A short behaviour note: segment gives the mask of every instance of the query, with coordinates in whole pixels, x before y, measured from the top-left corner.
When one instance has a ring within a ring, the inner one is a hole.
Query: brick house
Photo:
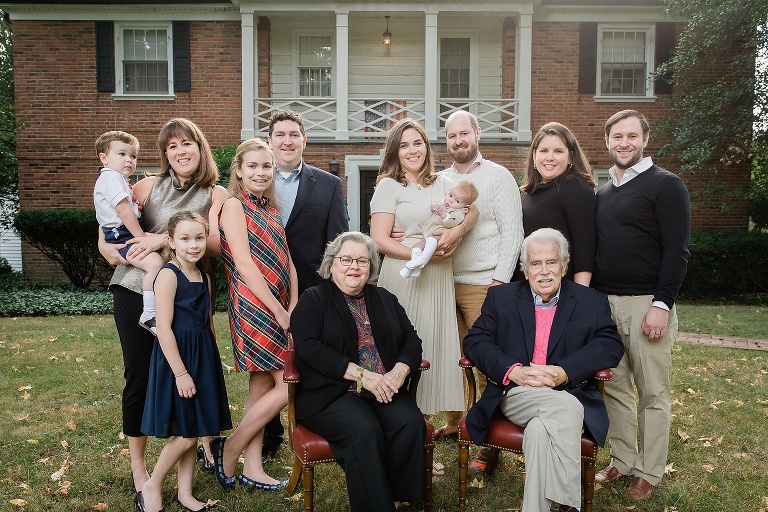
[[[171,117],[183,115],[199,123],[213,147],[228,146],[252,136],[266,137],[266,122],[274,109],[291,108],[306,116],[309,142],[304,160],[325,169],[336,167],[345,185],[351,227],[367,230],[368,204],[388,127],[400,117],[413,116],[425,126],[442,165],[449,165],[442,125],[450,112],[467,108],[479,117],[483,131],[481,150],[485,157],[501,163],[518,176],[532,136],[540,125],[555,120],[570,126],[586,150],[601,184],[611,164],[603,141],[602,124],[613,112],[632,107],[646,113],[653,127],[672,113],[665,102],[672,90],[668,83],[647,80],[648,73],[669,56],[684,20],[664,18],[664,7],[656,0],[489,0],[481,3],[440,0],[424,3],[396,0],[381,4],[365,0],[264,2],[248,0],[131,2],[110,0],[49,3],[34,1],[0,2],[13,21],[17,115],[24,125],[18,134],[20,208],[91,208],[91,192],[98,166],[92,143],[105,130],[124,129],[141,140],[140,171],[156,169],[159,159],[154,143],[160,127]],[[727,211],[702,204],[693,208],[694,228],[746,229],[748,220],[744,195],[730,201]],[[714,184],[745,188],[750,183],[748,166],[728,168],[714,176],[683,176],[692,192]],[[24,248],[25,271],[35,280],[51,279],[52,265],[28,246]],[[674,159],[657,159],[659,164],[675,171]],[[654,155],[659,143],[653,138],[646,154]]]

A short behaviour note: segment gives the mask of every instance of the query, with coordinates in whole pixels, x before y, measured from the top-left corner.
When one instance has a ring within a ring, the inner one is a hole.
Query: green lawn
[[[120,431],[120,395],[123,381],[120,350],[111,316],[36,318],[0,318],[0,478],[0,510],[44,511],[133,510],[127,443]],[[638,505],[626,496],[622,484],[605,485],[596,492],[595,511],[764,511],[768,494],[768,392],[768,353],[682,345],[674,346],[673,419],[669,461],[673,473],[665,478],[652,500]],[[756,307],[680,306],[681,330],[746,335],[765,332],[766,315]],[[470,489],[468,511],[514,510],[520,507],[522,492],[522,464],[516,456],[505,455],[494,476],[484,478],[483,488]],[[278,511],[301,510],[300,494],[290,498],[280,494],[248,493],[240,489],[224,494],[210,475],[198,473],[194,490],[199,497],[221,500],[218,511]],[[435,481],[435,510],[457,510],[457,451],[455,443],[440,442],[434,459],[445,465],[445,473]],[[316,511],[345,510],[347,506],[343,475],[337,467],[327,464],[316,470]],[[239,421],[246,393],[246,376],[225,371],[234,421]],[[224,364],[233,365],[225,313],[215,315]],[[267,470],[275,477],[287,477],[292,461],[286,446],[282,448],[278,460],[271,462]],[[181,511],[173,492],[174,478],[166,483],[165,499],[167,512]],[[151,465],[163,443],[153,439],[148,450]],[[608,463],[607,450],[601,450],[598,467]],[[439,427],[443,418],[437,417],[432,421]],[[420,504],[404,510],[421,510]]]

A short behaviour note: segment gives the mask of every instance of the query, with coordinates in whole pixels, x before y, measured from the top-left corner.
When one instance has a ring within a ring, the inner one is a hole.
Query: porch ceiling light
[[[390,16],[388,15],[383,17],[387,20],[386,23],[386,29],[384,33],[383,34],[383,44],[388,46],[391,45],[391,37],[392,35],[390,31],[389,32],[388,24]]]

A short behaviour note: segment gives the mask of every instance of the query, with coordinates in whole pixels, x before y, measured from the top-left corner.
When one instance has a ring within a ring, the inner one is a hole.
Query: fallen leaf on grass
[[[74,404],[72,408],[73,412],[77,411],[79,407],[79,405],[78,404]]]
[[[49,462],[50,458],[51,457],[47,457],[36,460],[39,463],[46,464]]]
[[[433,462],[433,466],[432,471],[434,475],[443,475],[444,473],[444,465],[441,463],[437,462]]]
[[[28,400],[29,399],[31,395],[26,391],[25,390],[22,396],[23,401],[24,400]]]
[[[719,490],[718,486],[714,485],[713,485],[709,488],[710,492],[714,493],[718,491]]]
[[[101,502],[99,503],[91,506],[91,509],[99,511],[103,511],[108,509],[108,505],[105,503]]]
[[[630,505],[632,506],[628,506],[627,505],[626,510],[635,510],[636,506],[634,505]]]
[[[69,446],[67,441],[66,440],[62,440],[60,443],[62,447],[66,449]]]
[[[118,437],[120,440],[124,440],[125,438],[125,434],[121,431],[118,435]]]
[[[75,359],[77,363],[84,362],[85,360],[85,359],[81,357],[76,357]]]
[[[690,394],[696,394],[696,390],[695,392],[692,388],[688,388],[687,391]]]
[[[26,420],[29,418],[29,414],[25,414],[25,415],[19,417],[15,417],[14,420],[18,422]]]
[[[20,391],[29,390],[33,388],[33,386],[31,385],[26,385],[18,388],[17,391],[22,392]]]
[[[67,421],[66,425],[68,429],[73,431],[76,430],[76,427],[73,421],[72,420],[68,420],[70,421]]]
[[[52,336],[46,339],[50,342],[53,342],[57,340],[59,338],[55,337]]]
[[[475,478],[474,478],[472,482],[469,483],[469,487],[472,488],[476,488],[481,489],[485,487],[484,483],[484,479],[480,478],[481,479]]]
[[[130,453],[129,449],[125,448],[123,448],[122,450],[121,448],[120,454],[123,455],[129,456],[130,454]]]
[[[671,405],[683,406],[685,404],[681,401],[683,400],[676,399],[671,402]]]
[[[711,464],[705,464],[701,467],[708,473],[713,473],[715,466]]]
[[[734,400],[736,407],[742,407],[744,404],[744,402],[740,400]]]
[[[72,464],[67,458],[63,463],[59,470],[52,474],[50,478],[54,481],[58,481],[62,479],[66,471]]]
[[[681,429],[678,429],[677,433],[681,440],[685,443],[690,439],[690,437],[686,432]]]
[[[36,445],[38,444],[38,440],[36,439],[29,439],[28,438],[27,443],[34,445]]]
[[[719,405],[723,403],[726,403],[722,400],[716,400],[716,401],[711,404],[714,405]]]
[[[29,485],[25,482],[22,482],[17,486],[23,489],[28,492],[30,491]]]
[[[679,471],[672,466],[674,466],[674,462],[670,463],[665,466],[665,475],[671,475]]]
[[[26,505],[26,501],[22,499],[13,499],[8,502],[11,504],[18,507],[23,507]]]
[[[55,492],[57,494],[62,494],[67,495],[68,493],[68,489],[71,485],[71,481],[66,481],[61,483],[59,487]]]

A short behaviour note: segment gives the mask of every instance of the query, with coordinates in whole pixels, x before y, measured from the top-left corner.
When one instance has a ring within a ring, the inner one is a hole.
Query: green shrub
[[[113,308],[111,292],[106,291],[89,291],[69,286],[56,286],[34,285],[29,284],[20,273],[0,275],[0,317],[31,316],[76,315],[106,314],[111,313]]]
[[[13,273],[13,269],[11,265],[9,263],[6,258],[2,257],[0,257],[0,274],[6,274]]]
[[[97,276],[107,275],[111,270],[98,251],[98,226],[94,210],[57,209],[55,210],[29,210],[20,212],[15,221],[15,226],[23,241],[27,242],[55,262],[75,287],[87,289]]]
[[[230,168],[236,152],[236,146],[226,146],[228,147],[217,148],[212,150],[213,156],[218,168],[219,176],[218,184],[219,184],[226,188],[228,186],[230,174]]]
[[[681,289],[681,296],[687,299],[737,299],[746,295],[758,295],[768,293],[768,234],[752,231],[694,231],[691,236],[690,255],[687,274]]]

